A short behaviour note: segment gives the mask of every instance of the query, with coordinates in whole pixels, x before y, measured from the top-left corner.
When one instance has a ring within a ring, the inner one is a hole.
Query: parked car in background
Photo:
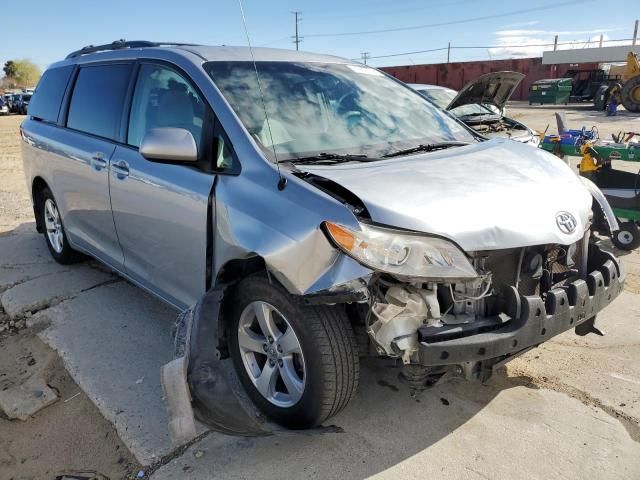
[[[9,108],[7,102],[4,97],[0,97],[0,115],[7,115],[11,112],[9,112]]]
[[[516,72],[493,72],[481,76],[468,84],[459,92],[445,87],[425,84],[408,84],[412,88],[443,110],[448,111],[477,132],[487,138],[506,138],[538,146],[540,139],[536,132],[525,125],[505,115],[505,105],[524,76]]]
[[[359,376],[359,354],[395,358],[405,380],[418,390],[450,376],[485,381],[494,368],[568,329],[584,334],[592,330],[596,314],[622,292],[624,273],[618,260],[595,242],[592,230],[618,227],[612,212],[599,190],[552,154],[501,138],[487,140],[419,95],[376,69],[334,56],[268,48],[218,47],[122,41],[76,51],[44,72],[21,129],[24,170],[33,202],[36,225],[55,261],[67,264],[89,254],[182,312],[176,340],[189,338],[185,370],[196,410],[213,428],[238,434],[253,430],[257,416],[241,407],[241,401],[250,401],[274,421],[291,428],[314,427],[342,410],[354,396]],[[236,394],[241,384],[249,396]]]
[[[15,93],[11,95],[11,101],[10,112],[13,113],[18,113],[21,94],[17,93]]]
[[[16,105],[15,106],[17,99],[16,94],[12,92],[8,92],[3,95],[3,97],[6,103],[10,113],[15,113]]]
[[[28,108],[30,101],[32,97],[32,94],[31,94],[24,93],[19,96],[19,99],[17,105],[16,113],[20,114],[25,115],[28,113]]]
[[[9,111],[10,112],[12,108],[13,96],[13,94],[11,93],[4,93],[2,96],[2,97],[6,104]]]

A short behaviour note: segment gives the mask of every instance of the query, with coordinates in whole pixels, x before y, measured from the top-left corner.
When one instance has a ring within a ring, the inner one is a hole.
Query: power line
[[[552,47],[557,44],[551,43],[545,43],[543,44],[523,44],[511,45],[471,46],[458,46],[452,45],[438,48],[390,54],[372,56],[367,54],[367,60],[393,57],[410,55],[440,51],[458,49],[489,49],[512,48],[537,47]],[[558,46],[563,45],[571,45],[584,44],[599,43],[599,40],[585,42],[581,41],[561,42],[557,43]],[[626,39],[618,39],[604,40],[603,43],[630,41],[633,39],[630,38]]]
[[[267,42],[259,44],[258,46],[265,47],[263,46],[268,46],[274,44],[279,43],[283,41],[287,40],[287,41],[291,39],[291,36],[288,35],[277,39],[271,40]]]
[[[351,32],[321,33],[311,34],[305,35],[308,37],[328,37],[349,36],[396,32],[439,27],[453,25],[468,23],[485,20],[500,18],[551,9],[555,10],[560,7],[578,4],[590,3],[596,0],[572,0],[565,2],[525,9],[511,11],[500,14],[488,15],[477,17],[436,23],[386,29]]]
[[[374,56],[369,56],[366,58],[371,59],[387,58],[391,57],[402,56],[416,54],[427,53],[446,50],[449,48],[447,47],[443,47],[441,48],[429,49],[425,50],[421,50],[409,52],[391,54]]]

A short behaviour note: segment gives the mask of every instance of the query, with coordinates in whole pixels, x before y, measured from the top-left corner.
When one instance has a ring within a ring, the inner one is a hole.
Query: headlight
[[[342,251],[364,265],[375,270],[406,277],[417,277],[435,280],[467,279],[479,277],[463,252],[451,242],[440,238],[431,237],[361,224],[359,231],[329,222],[324,222],[328,235]]]

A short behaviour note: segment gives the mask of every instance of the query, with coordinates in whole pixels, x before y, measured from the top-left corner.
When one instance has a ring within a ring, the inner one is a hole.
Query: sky
[[[554,35],[559,35],[559,42],[576,42],[560,48],[584,47],[588,41],[626,39],[632,37],[634,16],[640,18],[640,0],[619,0],[612,9],[605,9],[598,0],[549,0],[514,2],[494,0],[320,0],[242,0],[252,45],[279,48],[295,48],[291,38],[294,32],[294,10],[301,11],[299,29],[302,39],[300,49],[361,60],[363,52],[369,52],[369,65],[380,66],[446,62],[448,41],[452,44],[451,61],[461,61],[530,56],[540,56],[543,49],[539,44],[553,43]],[[108,43],[116,39],[166,41],[208,44],[247,45],[238,0],[114,0],[97,2],[89,0],[29,0],[29,7],[11,21],[4,21],[0,30],[0,65],[10,59],[29,59],[43,68],[84,45]],[[399,56],[387,56],[407,52],[420,52]],[[480,48],[460,49],[456,46],[472,46]]]

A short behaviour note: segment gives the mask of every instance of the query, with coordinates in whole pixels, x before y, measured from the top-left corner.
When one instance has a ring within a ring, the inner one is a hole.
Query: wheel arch
[[[40,176],[36,176],[33,180],[31,190],[32,202],[36,224],[36,229],[38,233],[43,233],[43,227],[42,215],[40,214],[41,204],[41,197],[42,191],[46,188],[50,188],[46,181]]]

